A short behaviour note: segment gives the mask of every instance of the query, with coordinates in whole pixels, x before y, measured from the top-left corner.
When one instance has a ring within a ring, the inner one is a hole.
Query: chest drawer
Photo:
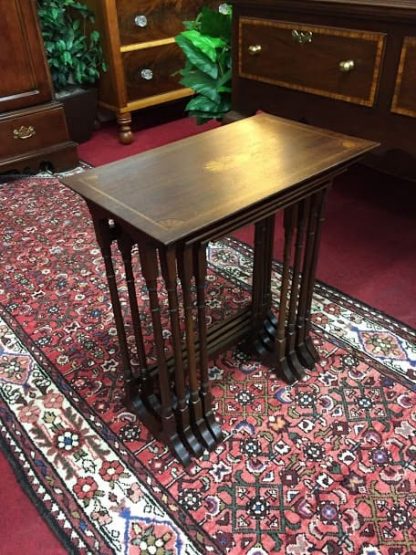
[[[198,0],[187,1],[181,0],[145,0],[138,2],[133,2],[130,0],[117,0],[117,10],[121,45],[157,40],[174,36],[183,30],[183,21],[194,19],[196,15],[205,4],[215,9],[221,4],[221,2]]]
[[[239,18],[239,37],[238,70],[240,76],[285,87],[371,107],[375,101],[384,49],[385,35],[381,33],[344,29],[335,27],[315,26],[293,22],[245,18]]]
[[[406,115],[416,117],[416,37],[406,37],[404,41],[399,65],[395,92],[392,104],[392,111]]]
[[[184,66],[184,58],[182,52],[176,44],[176,43],[123,53],[123,61],[128,102],[165,93],[182,88],[179,82],[180,76],[173,75]]]
[[[68,141],[68,135],[65,116],[62,106],[58,105],[52,110],[48,104],[48,110],[41,107],[35,107],[25,110],[24,114],[17,116],[13,112],[9,112],[6,116],[0,118],[0,158],[7,158],[21,155],[33,150],[38,150]]]

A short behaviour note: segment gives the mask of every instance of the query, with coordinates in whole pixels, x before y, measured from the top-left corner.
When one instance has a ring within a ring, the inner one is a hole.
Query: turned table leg
[[[206,281],[207,269],[206,252],[207,244],[195,245],[194,256],[194,268],[197,297],[198,322],[199,338],[199,364],[201,384],[200,395],[202,402],[203,415],[209,430],[216,442],[219,442],[222,438],[222,433],[220,427],[215,419],[212,408],[212,398],[209,384],[208,365],[207,325],[206,314]]]
[[[120,252],[122,256],[124,267],[129,300],[130,313],[131,315],[137,355],[140,367],[138,376],[136,376],[138,382],[140,394],[147,398],[151,393],[151,389],[149,379],[149,371],[146,356],[142,328],[141,318],[138,305],[138,302],[132,265],[132,249],[134,242],[126,233],[122,233],[117,240]]]
[[[288,298],[290,279],[290,266],[292,255],[292,246],[294,230],[296,226],[298,206],[294,205],[286,208],[284,214],[284,242],[283,265],[279,307],[277,328],[275,342],[276,347],[275,356],[275,361],[277,369],[288,383],[292,383],[297,379],[289,365],[286,354],[287,344],[286,323],[288,311]]]
[[[310,335],[310,317],[316,269],[318,259],[322,224],[324,220],[324,207],[326,195],[329,187],[320,191],[313,196],[311,214],[305,255],[304,268],[302,277],[301,294],[301,308],[297,325],[296,351],[300,360],[305,367],[312,368],[319,359],[319,356],[312,342]]]
[[[157,286],[158,268],[157,253],[156,248],[148,244],[142,244],[139,248],[142,271],[149,294],[150,307],[153,329],[153,333],[157,355],[157,373],[159,382],[160,408],[161,438],[180,461],[186,466],[191,462],[190,455],[185,445],[179,435],[175,416],[173,408],[174,404],[170,378],[166,359]]]
[[[193,267],[193,251],[192,246],[185,246],[180,254],[178,261],[179,271],[179,276],[182,284],[186,337],[187,363],[187,368],[190,391],[190,406],[193,431],[204,446],[210,450],[214,448],[217,442],[210,429],[204,417],[204,409],[200,393],[200,389],[197,371],[195,345],[197,337],[195,333],[193,311],[192,278],[194,272]]]
[[[305,228],[309,217],[310,203],[310,198],[308,198],[298,204],[294,209],[297,213],[296,230],[296,237],[294,261],[293,265],[288,318],[286,332],[286,354],[289,365],[296,377],[300,379],[304,374],[304,368],[297,355],[296,348],[296,324],[297,310],[299,306],[299,291],[302,274],[301,271],[304,242]]]
[[[254,352],[263,357],[266,363],[275,362],[278,371],[287,382],[291,383],[304,376],[306,368],[312,368],[319,359],[310,337],[310,316],[312,299],[319,248],[321,227],[323,222],[324,202],[327,189],[324,189],[286,208],[284,212],[284,247],[280,297],[277,322],[270,309],[271,301],[270,279],[273,244],[270,238],[273,234],[273,226],[270,218],[263,220],[256,225],[253,274],[252,313],[252,329],[257,332],[254,338],[249,339],[246,345]]]
[[[119,344],[124,376],[126,397],[126,403],[128,404],[133,394],[132,388],[134,383],[134,377],[132,371],[123,316],[118,291],[111,250],[111,245],[117,238],[118,232],[116,226],[107,219],[102,219],[95,217],[94,211],[91,211],[97,240],[103,257],[115,322]]]
[[[192,431],[190,407],[186,397],[185,370],[183,358],[181,337],[177,283],[176,253],[175,248],[159,249],[162,273],[165,283],[168,297],[174,359],[174,383],[176,398],[176,417],[179,433],[188,449],[195,456],[202,455],[203,447]]]
[[[274,348],[274,338],[276,331],[277,320],[270,309],[272,300],[271,289],[271,279],[273,255],[274,232],[275,226],[275,214],[255,223],[255,226],[252,296],[252,336],[249,341],[248,350],[253,351],[262,357]]]

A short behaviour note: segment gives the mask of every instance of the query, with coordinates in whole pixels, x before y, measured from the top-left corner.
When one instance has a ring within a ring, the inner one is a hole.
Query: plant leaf
[[[202,34],[214,37],[219,37],[223,39],[229,44],[231,41],[231,13],[226,15],[204,6],[201,11],[200,24],[200,30]]]
[[[195,69],[184,75],[179,83],[194,90],[195,92],[205,96],[215,102],[220,102],[220,95],[217,89],[217,81],[197,69]]]
[[[192,110],[200,112],[211,112],[216,113],[222,115],[230,109],[230,103],[228,99],[221,98],[220,102],[215,102],[210,99],[206,97],[201,95],[197,95],[189,101],[186,107],[188,110]]]
[[[85,25],[86,21],[94,23],[94,14],[85,3],[74,0],[37,0],[38,12],[49,65],[55,89],[58,91],[73,83],[83,84],[95,82],[99,76],[100,72],[106,70],[106,65],[104,60],[98,31],[89,25]]]
[[[195,66],[199,68],[199,70],[205,73],[211,77],[215,79],[218,77],[218,66],[211,60],[202,52],[191,43],[184,35],[184,33],[182,33],[175,37],[175,41],[180,47],[183,51],[187,59]]]
[[[227,84],[227,83],[231,83],[232,76],[232,72],[231,69],[229,69],[218,79],[217,86],[220,87],[221,87]]]
[[[204,35],[196,29],[184,31],[180,34],[187,39],[197,48],[207,56],[214,63],[217,59],[217,49],[221,49],[226,45],[225,41],[221,38]]]
[[[175,39],[185,56],[185,66],[177,72],[181,77],[180,83],[198,93],[187,104],[186,109],[191,117],[195,117],[198,123],[202,123],[211,119],[221,119],[231,106],[231,8],[220,13],[204,6],[198,14],[194,21],[189,21],[185,23],[186,30],[179,34]]]

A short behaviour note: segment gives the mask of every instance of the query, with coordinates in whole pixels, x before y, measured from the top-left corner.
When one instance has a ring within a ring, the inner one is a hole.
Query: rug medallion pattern
[[[415,331],[323,285],[316,285],[313,308],[314,341],[322,362],[299,383],[286,387],[274,372],[235,349],[211,361],[210,374],[217,414],[226,435],[225,441],[185,471],[122,404],[120,360],[103,266],[87,211],[81,200],[54,178],[30,178],[0,186],[1,221],[0,260],[0,414],[1,444],[26,484],[71,553],[150,555],[204,554],[261,555],[273,553],[306,554],[416,555],[416,362]],[[249,302],[251,249],[231,238],[210,245],[207,296],[211,322]],[[279,289],[279,263],[274,264],[273,291],[277,300]],[[145,288],[138,285],[144,306],[148,301]],[[168,325],[164,336],[169,343]]]

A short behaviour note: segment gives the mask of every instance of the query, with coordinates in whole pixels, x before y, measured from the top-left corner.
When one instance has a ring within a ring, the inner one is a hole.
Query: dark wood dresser
[[[260,109],[279,115],[380,142],[381,146],[368,161],[385,171],[416,180],[416,2],[412,0],[285,0],[233,0],[234,50],[233,69],[233,110],[248,115]]]
[[[97,26],[103,37],[105,54],[108,70],[100,79],[99,105],[115,113],[120,127],[119,141],[127,145],[133,141],[133,135],[131,131],[131,112],[189,96],[193,93],[179,84],[179,78],[175,73],[184,66],[184,58],[173,37],[184,29],[182,22],[193,19],[204,5],[217,9],[223,2],[217,0],[85,0],[95,13]]]
[[[11,0],[0,4],[0,33],[2,45],[0,52],[1,79],[0,86],[0,172],[37,170],[42,163],[50,163],[55,170],[64,170],[75,166],[78,161],[76,143],[69,140],[65,115],[61,104],[53,100],[52,85],[37,18],[35,0]]]

